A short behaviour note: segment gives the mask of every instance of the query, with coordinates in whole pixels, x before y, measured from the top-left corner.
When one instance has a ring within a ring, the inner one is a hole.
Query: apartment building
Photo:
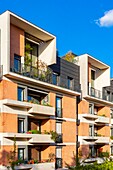
[[[50,158],[50,154],[55,155],[55,161],[54,165],[58,168],[64,167],[66,163],[73,165],[73,154],[76,150],[76,128],[77,100],[77,96],[80,96],[80,68],[77,64],[70,63],[56,56],[56,37],[27,21],[9,11],[7,11],[0,15],[0,63],[1,67],[0,82],[0,118],[0,165],[8,165],[7,154],[13,149],[14,137],[16,140],[16,155],[17,159],[22,159],[27,161],[31,160],[46,161]],[[46,167],[43,168],[46,170]]]
[[[79,104],[78,118],[80,121],[78,138],[80,143],[80,146],[79,151],[81,156],[86,157],[94,157],[99,155],[99,151],[106,152],[106,151],[110,153],[111,153],[112,148],[110,145],[110,136],[111,122],[110,115],[111,111],[110,111],[113,105],[113,88],[111,88],[110,81],[110,70],[109,66],[87,54],[86,54],[79,56],[78,62],[80,67],[80,80],[82,92],[82,100]]]

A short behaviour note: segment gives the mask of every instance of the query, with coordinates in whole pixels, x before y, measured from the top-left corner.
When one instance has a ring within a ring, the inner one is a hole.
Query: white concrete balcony
[[[98,139],[94,142],[97,144],[109,144],[110,138],[108,137],[104,137],[100,136],[98,137],[99,136],[95,137]]]
[[[111,120],[107,117],[103,116],[98,116],[98,119],[95,120],[95,123],[98,124],[109,124],[109,120]]]
[[[55,162],[45,162],[45,163],[31,164],[24,164],[17,166],[15,166],[15,170],[55,170]],[[7,170],[7,167],[6,166],[2,166],[1,164],[0,169],[1,170]]]
[[[26,102],[15,100],[7,99],[3,99],[5,100],[2,100],[3,105],[16,107],[25,108],[31,108],[32,106],[32,104],[28,102]]]
[[[92,142],[97,140],[97,137],[95,136],[84,136],[82,137],[83,139],[84,140]]]
[[[32,137],[29,141],[29,143],[36,144],[41,144],[39,143],[44,144],[51,144],[49,143],[53,144],[52,143],[54,144],[54,142],[51,138],[51,135],[49,134],[32,134],[31,133]]]
[[[87,113],[89,114],[82,114],[84,118],[89,119],[94,119],[92,120],[98,119],[98,116],[93,114]]]
[[[19,133],[2,133],[0,134],[2,138],[3,136],[3,140],[4,144],[13,144],[14,140],[14,136],[16,139],[16,143],[19,144],[29,145],[30,144],[53,144],[55,143],[54,140],[51,139],[51,135],[49,134],[35,134]]]
[[[11,107],[15,107],[19,109],[19,108],[28,109],[28,113],[33,114],[39,114],[43,116],[43,115],[48,116],[54,116],[55,114],[55,109],[56,108],[45,105],[34,104],[32,103],[20,101],[7,99],[3,99],[5,100],[2,100],[3,105],[5,105]]]
[[[55,115],[55,108],[53,107],[43,105],[33,104],[32,103],[32,108],[29,109],[28,113],[33,114],[40,114],[44,115],[53,116]]]
[[[78,139],[82,144],[90,143],[91,144],[109,144],[110,138],[109,137],[97,136],[79,136]]]

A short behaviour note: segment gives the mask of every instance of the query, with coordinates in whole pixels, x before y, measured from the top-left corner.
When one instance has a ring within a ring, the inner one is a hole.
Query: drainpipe
[[[78,127],[80,124],[80,120],[78,118],[78,104],[80,101],[80,96],[77,96],[76,99],[76,166],[78,166],[79,165],[78,154],[79,143],[78,140]]]

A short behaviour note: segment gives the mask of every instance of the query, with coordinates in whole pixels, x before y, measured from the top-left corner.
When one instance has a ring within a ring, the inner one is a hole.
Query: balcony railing
[[[96,89],[92,87],[89,87],[89,95],[93,97],[100,98],[98,99],[103,99],[102,96],[102,92],[101,91]]]
[[[104,91],[103,92],[92,87],[89,87],[88,90],[88,95],[89,95],[96,98],[104,100],[111,102],[113,102],[113,101],[110,97],[109,95],[108,97]]]
[[[81,92],[80,88],[81,89],[80,85],[76,86],[75,87],[73,82],[73,86],[72,87],[68,87],[67,79],[65,78],[61,78],[60,76],[58,82],[56,82],[56,85],[55,82],[53,80],[53,72],[48,66],[47,69],[43,70],[40,69],[32,66],[30,65],[22,64],[21,63],[19,68],[15,68],[15,67],[10,68],[10,71],[24,76],[32,78],[38,80],[52,84],[59,86],[65,88],[75,91],[80,92]]]

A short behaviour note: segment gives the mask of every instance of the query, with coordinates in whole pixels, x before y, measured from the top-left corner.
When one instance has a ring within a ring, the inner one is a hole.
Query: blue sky
[[[0,13],[5,12],[3,11],[9,10],[15,13],[25,19],[31,22],[53,34],[57,37],[57,47],[60,56],[64,55],[69,51],[73,51],[74,53],[79,55],[84,53],[88,53],[98,59],[104,62],[112,67],[111,72],[111,77],[113,77],[113,0],[31,0],[0,0]]]

